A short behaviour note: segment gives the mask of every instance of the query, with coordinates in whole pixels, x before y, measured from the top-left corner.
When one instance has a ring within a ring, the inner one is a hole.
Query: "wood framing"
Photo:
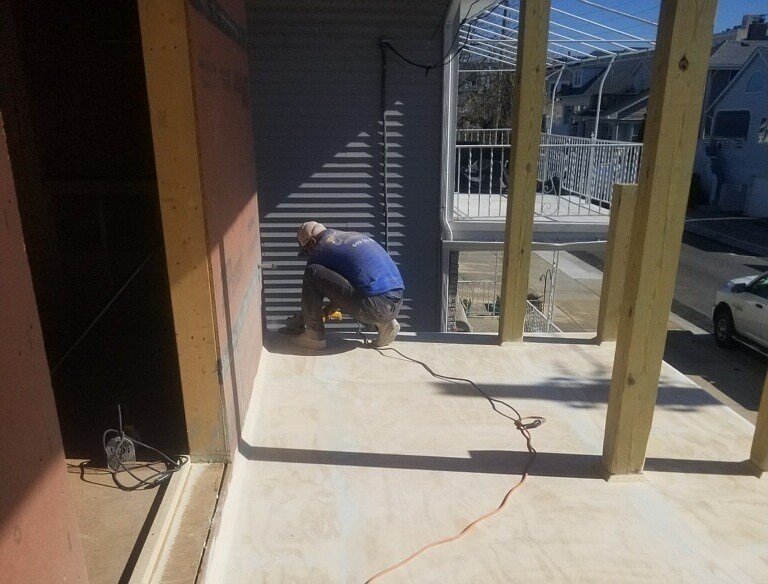
[[[753,441],[750,458],[753,464],[759,468],[762,472],[768,471],[768,374],[767,376],[764,385],[756,423],[756,428]]]
[[[606,255],[600,299],[597,329],[597,338],[599,342],[616,341],[618,326],[618,319],[626,276],[627,261],[629,252],[637,184],[615,184],[613,189]]]
[[[517,63],[512,109],[508,201],[506,219],[499,338],[499,342],[522,341],[523,336],[532,243],[536,186],[544,95],[544,88],[550,8],[550,0],[521,0]]]
[[[622,300],[616,351],[609,398],[603,452],[603,464],[607,474],[629,474],[642,472],[654,412],[667,329],[667,323],[674,290],[705,80],[708,67],[716,0],[662,0],[641,168],[632,232],[625,291]]]
[[[218,370],[217,338],[213,287],[207,242],[193,85],[193,67],[188,37],[187,4],[185,0],[154,1],[140,0],[139,10],[160,202],[184,405],[190,452],[195,460],[221,461],[227,458],[224,404]]]

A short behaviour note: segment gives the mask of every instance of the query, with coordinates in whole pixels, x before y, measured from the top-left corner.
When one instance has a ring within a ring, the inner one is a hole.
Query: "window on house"
[[[750,112],[746,110],[739,110],[735,111],[720,111],[716,113],[711,136],[713,138],[728,138],[738,140],[746,140],[748,133],[750,121]]]
[[[746,90],[747,93],[758,93],[763,91],[764,85],[764,76],[762,72],[754,72],[750,77],[747,83]]]
[[[578,70],[574,72],[573,79],[573,86],[577,88],[582,86],[582,73],[584,73],[580,70]]]
[[[768,118],[762,118],[758,131],[757,142],[761,144],[768,144]]]

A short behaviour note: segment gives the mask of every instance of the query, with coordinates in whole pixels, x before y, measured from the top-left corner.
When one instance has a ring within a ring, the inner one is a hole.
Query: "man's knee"
[[[316,280],[318,276],[318,265],[314,264],[306,266],[303,277],[305,281],[309,280],[312,281]]]

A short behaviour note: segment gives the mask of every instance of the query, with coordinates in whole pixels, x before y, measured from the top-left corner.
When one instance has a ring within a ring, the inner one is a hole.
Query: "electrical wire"
[[[383,187],[382,195],[384,208],[384,248],[389,254],[389,222],[390,218],[389,197],[389,144],[387,122],[387,70],[388,66],[387,61],[386,41],[382,40],[380,44],[381,51],[380,109],[382,128]]]
[[[367,580],[364,584],[372,584],[381,577],[398,569],[430,549],[459,539],[480,523],[492,517],[502,511],[506,506],[512,494],[522,486],[528,478],[530,469],[535,460],[537,452],[533,446],[530,431],[542,425],[547,419],[540,416],[529,416],[523,417],[517,409],[504,401],[492,397],[470,379],[443,375],[434,371],[425,363],[411,357],[392,347],[374,347],[362,333],[361,325],[358,321],[358,333],[361,337],[365,346],[370,346],[384,356],[385,351],[394,352],[405,360],[419,365],[425,369],[429,374],[437,379],[456,383],[460,382],[468,384],[487,400],[496,413],[512,421],[525,440],[529,456],[519,480],[507,492],[497,508],[473,520],[457,534],[429,543],[399,562],[379,572]],[[505,407],[512,412],[513,416],[498,409],[497,404]]]
[[[166,480],[188,462],[188,457],[181,455],[174,460],[159,450],[140,441],[126,436],[123,427],[121,410],[118,404],[119,430],[109,429],[103,433],[102,443],[107,459],[107,465],[112,474],[114,483],[122,490],[129,491],[140,489],[150,489],[156,487]],[[146,478],[139,477],[133,471],[143,468],[150,468],[154,470],[153,466],[159,462],[134,465],[130,469],[122,459],[121,454],[132,445],[137,445],[160,455],[165,460],[158,463],[166,465],[166,469],[158,471]],[[127,485],[118,480],[118,475],[121,471],[126,473],[135,480],[135,485]],[[115,438],[119,438],[114,447],[114,461],[108,450],[108,443]],[[113,434],[111,440],[106,438]]]
[[[138,266],[91,322],[65,353],[51,369],[50,373],[53,377],[58,370],[82,341],[95,326],[145,266],[152,258],[155,253],[162,248],[162,242],[159,242],[145,257]]]
[[[468,22],[473,23],[483,16],[492,12],[506,0],[499,0],[470,19],[469,15],[472,9],[480,0],[474,0],[470,5],[465,16],[460,22],[452,40],[447,50],[436,63],[432,64],[419,63],[410,59],[404,55],[389,41],[382,41],[382,47],[390,50],[406,63],[412,66],[423,69],[427,76],[431,70],[444,67],[451,63],[467,44],[467,38],[462,42],[458,48],[454,51],[454,47],[463,26]]]

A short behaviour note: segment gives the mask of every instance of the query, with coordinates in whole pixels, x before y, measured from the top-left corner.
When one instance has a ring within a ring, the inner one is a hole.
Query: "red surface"
[[[28,261],[25,250],[16,196],[4,131],[0,137],[0,373],[0,476],[2,480],[0,491],[0,579],[4,582],[87,582],[85,566],[73,504],[70,499],[63,448]]]
[[[188,5],[190,37],[202,171],[203,192],[207,234],[215,297],[217,329],[224,370],[224,394],[227,404],[230,447],[234,446],[235,436],[233,432],[242,421],[248,404],[262,346],[261,285],[258,270],[260,259],[260,241],[251,114],[248,84],[248,66],[247,53],[212,25],[199,13]],[[225,8],[240,5],[244,14],[243,2],[222,2]]]

